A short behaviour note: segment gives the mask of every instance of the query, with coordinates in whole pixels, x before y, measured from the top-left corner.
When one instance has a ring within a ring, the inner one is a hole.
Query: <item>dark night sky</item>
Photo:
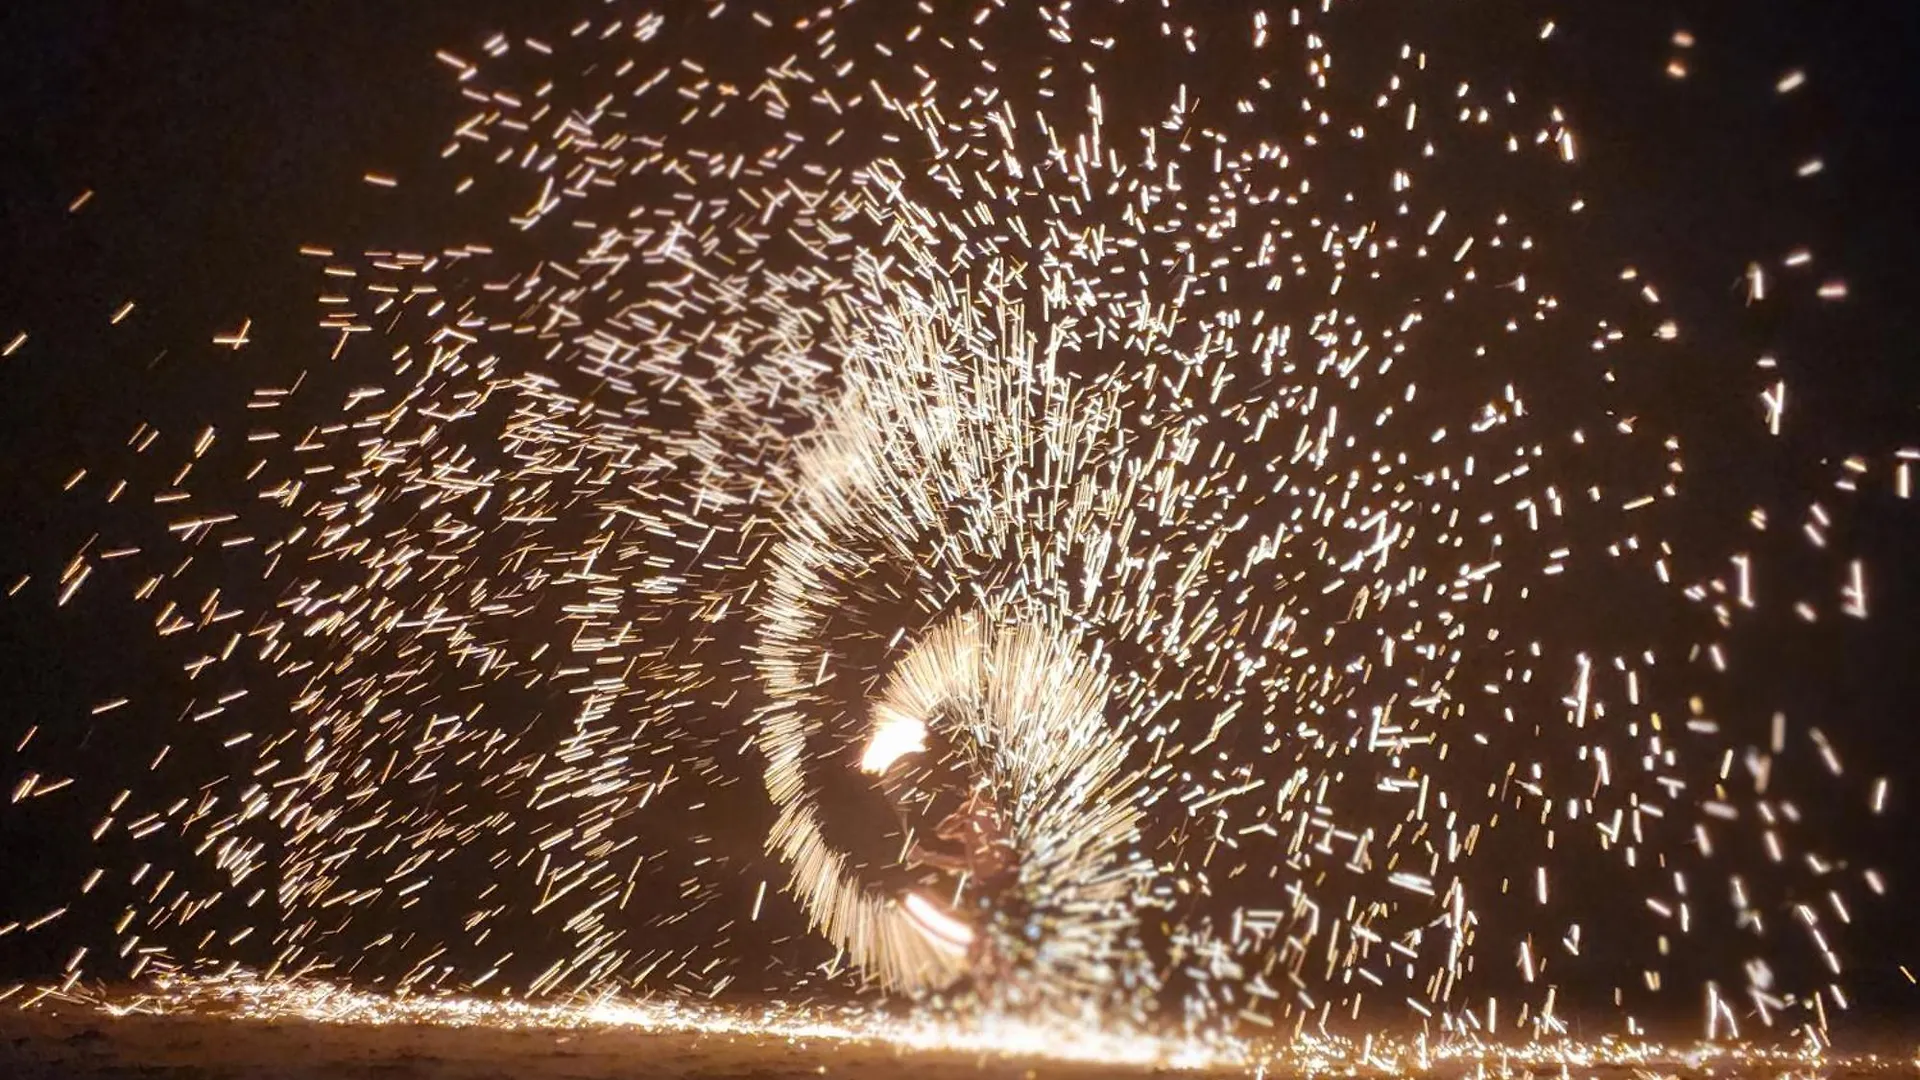
[[[300,242],[406,241],[439,228],[371,195],[361,174],[420,159],[464,111],[433,50],[472,48],[493,29],[557,30],[571,20],[538,4],[463,0],[206,1],[32,0],[0,6],[0,342],[26,328],[35,344],[0,365],[0,580],[54,573],[86,530],[55,497],[76,462],[103,460],[141,414],[178,426],[237,407],[273,344],[300,346],[312,321],[313,269],[293,257]],[[1529,73],[1552,84],[1585,139],[1588,179],[1617,248],[1645,253],[1641,263],[1668,287],[1682,321],[1745,352],[1777,347],[1790,360],[1798,443],[1776,463],[1780,492],[1809,489],[1833,470],[1791,463],[1920,444],[1920,273],[1914,137],[1920,130],[1920,4],[1781,3],[1573,4],[1552,13],[1580,44],[1583,67]],[[1896,820],[1871,838],[1903,897],[1920,888],[1920,847],[1903,841],[1920,806],[1920,737],[1914,734],[1920,576],[1904,566],[1920,537],[1912,507],[1866,498],[1856,542],[1876,574],[1873,623],[1749,635],[1748,654],[1782,678],[1777,700],[1796,715],[1818,715],[1843,748],[1897,779]],[[167,659],[139,656],[145,620],[96,608],[52,614],[43,594],[0,605],[0,742],[9,750],[20,729],[83,718],[102,684]],[[1852,299],[1821,318],[1734,324],[1729,299],[1748,252],[1809,243],[1850,281]],[[0,815],[0,867],[31,866],[0,888],[58,895],[67,869],[40,826]],[[261,349],[209,367],[192,347],[250,316]],[[1869,926],[1888,957],[1920,957],[1920,923],[1896,917],[1894,904]],[[1681,85],[1660,78],[1671,31],[1694,31],[1693,78]],[[1804,98],[1783,109],[1768,88],[1791,66],[1809,70]],[[1870,1001],[1901,1002],[1888,962],[1867,962]],[[138,334],[109,336],[106,317],[124,298],[139,301]],[[1828,164],[1818,182],[1794,181],[1784,166],[1815,152]],[[82,215],[68,216],[65,205],[86,188],[97,192]],[[197,359],[155,356],[174,342]],[[1714,447],[1694,459],[1710,475]]]

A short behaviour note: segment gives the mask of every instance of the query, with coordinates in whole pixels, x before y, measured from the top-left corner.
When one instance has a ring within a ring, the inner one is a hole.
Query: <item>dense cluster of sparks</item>
[[[1757,560],[1660,533],[1683,489],[1682,431],[1620,373],[1660,360],[1680,331],[1642,275],[1583,252],[1571,119],[1339,2],[1219,16],[1138,0],[1130,3],[828,4],[806,14],[732,1],[658,14],[613,4],[551,40],[493,38],[476,57],[442,53],[474,110],[420,175],[367,175],[382,197],[443,183],[478,207],[513,206],[478,242],[351,255],[315,246],[335,349],[255,392],[246,417],[178,439],[143,423],[129,441],[136,462],[183,450],[163,468],[70,483],[78,495],[159,510],[79,550],[57,583],[61,604],[100,580],[123,581],[186,663],[177,720],[143,699],[98,707],[156,777],[109,794],[93,838],[136,853],[86,879],[77,907],[113,891],[112,947],[79,950],[68,975],[140,976],[228,964],[389,986],[507,1023],[553,996],[665,988],[714,995],[771,957],[794,989],[843,972],[945,1003],[990,954],[997,972],[971,995],[996,1009],[1313,1036],[1340,1018],[1408,1017],[1459,1038],[1553,1037],[1576,984],[1627,1011],[1695,940],[1736,941],[1733,966],[1702,981],[1714,1033],[1756,1021],[1820,1028],[1845,998],[1831,935],[1872,875],[1825,856],[1770,779],[1792,725],[1716,717],[1726,628],[1756,601]],[[1007,874],[990,899],[911,854],[965,792],[997,813]],[[1752,262],[1749,295],[1844,296],[1797,250]],[[1865,572],[1855,561],[1801,615],[1866,614]],[[18,780],[15,802],[51,797],[75,782],[49,769]],[[1756,436],[1780,429],[1786,386],[1768,380]],[[358,1016],[400,1006],[334,997],[298,1011]],[[1774,971],[1796,949],[1813,961],[1805,987]],[[1810,502],[1803,530],[1822,547],[1832,512]],[[683,1003],[672,1024],[737,1023]],[[1593,597],[1635,605],[1624,632]],[[1840,757],[1816,728],[1809,744],[1836,775]],[[1551,25],[1528,27],[1529,48],[1559,48]],[[606,1006],[591,1021],[664,1024]],[[1849,459],[1840,488],[1883,467]],[[39,930],[67,908],[3,927]]]

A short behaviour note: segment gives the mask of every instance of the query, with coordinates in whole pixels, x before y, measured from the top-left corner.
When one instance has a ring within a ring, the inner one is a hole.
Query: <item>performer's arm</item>
[[[917,842],[909,850],[907,858],[909,863],[929,866],[950,871],[961,871],[966,869],[968,861],[964,853],[954,853],[928,847]]]

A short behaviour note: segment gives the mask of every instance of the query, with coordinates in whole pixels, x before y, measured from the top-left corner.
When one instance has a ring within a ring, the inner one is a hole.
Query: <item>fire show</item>
[[[319,180],[223,190],[217,169],[48,180],[43,232],[69,247],[17,250],[28,277],[0,324],[0,377],[41,387],[10,415],[7,722],[0,992],[21,1075],[81,1075],[76,1038],[121,1064],[157,1061],[165,1024],[237,1055],[263,1024],[322,1032],[440,1030],[631,1040],[594,1075],[1111,1075],[1160,1068],[1228,1075],[1857,1075],[1915,1067],[1903,807],[1913,736],[1894,732],[1911,641],[1911,486],[1920,444],[1889,249],[1845,242],[1873,197],[1848,186],[1851,141],[1899,141],[1834,125],[1821,80],[1859,78],[1718,34],[1715,16],[1364,0],[1259,5],[1167,0],[607,3],[515,11],[424,46],[396,29],[396,70],[313,109]],[[56,266],[119,247],[167,247],[177,280],[144,284]],[[181,145],[273,158],[273,146],[195,115]],[[139,210],[143,187],[197,189],[195,218]],[[113,359],[103,399],[74,387],[76,355]],[[201,217],[272,237],[229,257]],[[306,1076],[264,1049],[232,1075]],[[396,92],[395,120],[337,107]],[[376,145],[328,134],[385,123]]]

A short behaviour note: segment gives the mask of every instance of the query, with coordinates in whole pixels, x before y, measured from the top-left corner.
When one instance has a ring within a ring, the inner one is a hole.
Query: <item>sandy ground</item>
[[[577,1031],[468,1029],[417,1025],[332,1025],[306,1021],[247,1021],[178,1016],[107,1016],[95,1011],[36,1011],[0,1014],[0,1078],[7,1080],[333,1080],[362,1077],[389,1080],[647,1080],[665,1077],[758,1080],[827,1076],[863,1080],[906,1077],[922,1080],[1026,1078],[1057,1080],[1154,1075],[1150,1070],[896,1051],[890,1047],[824,1042],[811,1045],[740,1037],[610,1030]]]
[[[65,1008],[0,1012],[0,1080],[591,1080],[679,1078],[782,1080],[824,1076],[860,1080],[975,1080],[1234,1075],[933,1052],[909,1052],[882,1045],[699,1034],[670,1034],[613,1028],[575,1030],[467,1028],[414,1024],[332,1024],[303,1020],[249,1020],[180,1015],[111,1016],[92,1009]],[[1592,1077],[1598,1080],[1734,1080],[1740,1077],[1912,1077],[1920,1074],[1911,1057],[1892,1056],[1878,1060],[1829,1061],[1821,1067],[1663,1061],[1532,1070],[1495,1061],[1450,1064],[1428,1074],[1443,1079],[1520,1080],[1525,1077]]]

